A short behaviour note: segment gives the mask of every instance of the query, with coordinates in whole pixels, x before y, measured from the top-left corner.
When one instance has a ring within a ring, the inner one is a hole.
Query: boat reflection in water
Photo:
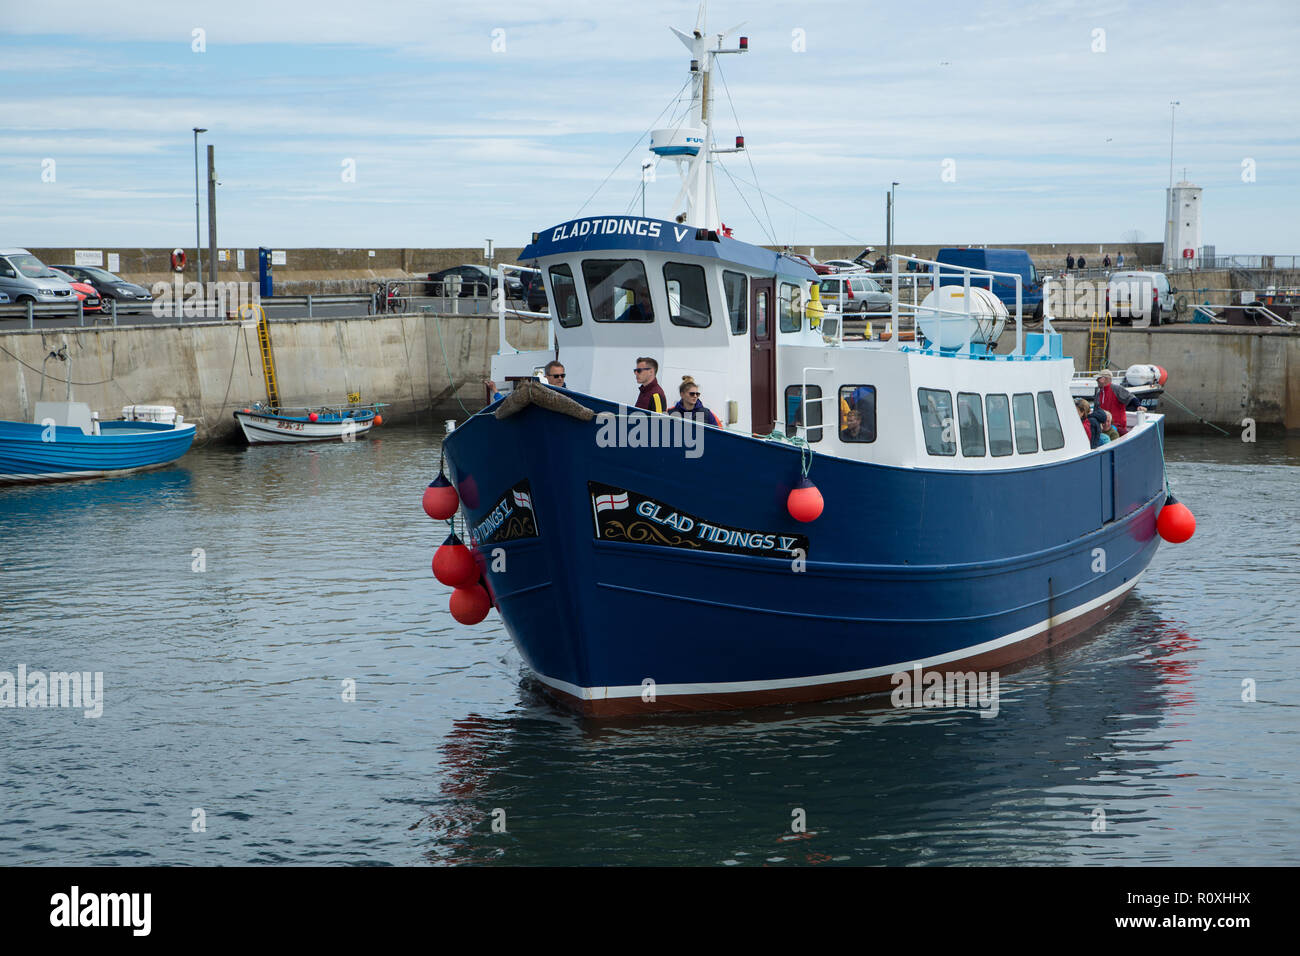
[[[443,744],[445,782],[413,829],[427,838],[426,858],[434,863],[581,864],[976,864],[1081,864],[1118,855],[1117,839],[1129,855],[1149,849],[1127,841],[1178,840],[1180,835],[1155,822],[1153,810],[1169,797],[1174,773],[1171,727],[1178,727],[1196,703],[1185,683],[1198,640],[1158,617],[1138,596],[1091,638],[1049,652],[1017,671],[1002,674],[999,714],[983,720],[971,709],[893,709],[887,696],[730,712],[574,722],[526,677],[518,712],[504,718],[473,715],[460,719]],[[792,829],[798,809],[806,816],[806,831]],[[1098,808],[1103,811],[1107,829],[1097,830]]]

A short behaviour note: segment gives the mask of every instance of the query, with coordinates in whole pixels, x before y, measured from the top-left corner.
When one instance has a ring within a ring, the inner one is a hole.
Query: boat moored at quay
[[[717,213],[708,78],[715,56],[748,49],[711,47],[701,25],[681,38],[692,53],[693,105],[683,128],[654,131],[651,149],[682,167],[681,211],[670,220],[622,215],[580,218],[538,232],[519,258],[542,272],[556,348],[526,353],[502,347],[492,371],[505,395],[449,433],[443,444],[446,472],[425,493],[425,508],[435,519],[463,515],[469,558],[453,536],[434,560],[439,579],[454,586],[451,610],[463,622],[479,621],[494,605],[532,673],[563,704],[592,716],[732,708],[890,691],[898,673],[988,670],[1027,658],[1083,631],[1113,612],[1138,583],[1162,535],[1186,539],[1164,477],[1162,415],[1133,412],[1122,439],[1091,449],[1070,395],[1074,366],[1047,316],[1041,333],[1031,333],[980,285],[1001,274],[973,268],[909,308],[894,300],[887,332],[878,339],[846,337],[839,318],[816,301],[816,274],[804,261],[730,237]],[[688,375],[723,426],[625,406],[638,396],[631,371],[657,365],[657,378],[669,389]],[[558,356],[567,389],[537,383],[538,372]],[[1013,320],[1017,336],[1011,354],[995,354],[998,335]],[[894,287],[909,262],[932,271],[934,261],[893,256]]]

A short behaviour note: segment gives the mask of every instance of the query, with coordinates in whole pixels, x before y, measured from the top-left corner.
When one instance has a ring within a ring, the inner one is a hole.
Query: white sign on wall
[[[74,265],[79,266],[84,266],[103,267],[103,253],[99,250],[74,250]]]
[[[228,250],[222,249],[218,251],[218,262],[228,262]]]
[[[271,255],[272,259],[271,263],[273,266],[280,265],[286,265],[287,261],[286,252],[283,250],[273,250]]]
[[[368,252],[369,257],[373,258],[376,254],[374,250],[369,250],[369,254]]]
[[[107,265],[106,267],[109,272],[116,273],[120,270],[120,258],[118,253],[107,253]]]
[[[237,266],[238,271],[245,271],[245,252],[242,248],[237,250],[236,254]]]

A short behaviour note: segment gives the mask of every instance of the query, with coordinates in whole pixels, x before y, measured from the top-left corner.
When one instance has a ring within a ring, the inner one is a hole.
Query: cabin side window
[[[839,388],[839,430],[841,442],[870,443],[876,441],[876,387],[869,385],[844,385]]]
[[[958,393],[957,400],[958,420],[962,457],[984,457],[986,452],[982,402],[979,394],[971,393]]]
[[[558,322],[562,327],[569,328],[579,326],[582,321],[581,313],[576,290],[576,286],[570,266],[566,264],[552,265],[549,270],[552,295],[556,309]]]
[[[1005,394],[992,394],[985,397],[985,402],[988,431],[988,441],[990,454],[995,457],[1009,456],[1013,453],[1011,419],[1008,399]]]
[[[1027,393],[1013,394],[1012,403],[1016,449],[1019,454],[1029,454],[1038,452],[1038,439],[1034,395]]]
[[[748,331],[747,313],[748,291],[747,277],[743,274],[730,271],[723,271],[724,294],[729,318],[731,334],[742,335]]]
[[[664,265],[663,271],[667,293],[670,321],[675,325],[697,328],[706,328],[712,323],[704,268],[698,265],[668,262]]]
[[[801,328],[802,308],[802,295],[800,287],[794,284],[782,282],[779,287],[779,299],[780,323],[779,327],[781,332],[796,332]]]
[[[786,388],[785,393],[786,417],[785,433],[789,438],[800,434],[797,426],[807,425],[803,435],[810,444],[821,441],[823,428],[822,391],[821,386],[807,385],[806,395],[802,394],[803,386],[793,385]]]
[[[618,260],[583,260],[582,271],[593,318],[599,322],[652,322],[654,316],[644,264],[636,259]]]
[[[1055,404],[1054,397],[1051,391],[1040,391],[1037,396],[1037,405],[1041,438],[1041,444],[1044,451],[1059,449],[1065,446],[1065,439]]]
[[[917,393],[926,449],[930,455],[955,456],[956,447],[953,435],[952,394],[945,390],[920,388]]]

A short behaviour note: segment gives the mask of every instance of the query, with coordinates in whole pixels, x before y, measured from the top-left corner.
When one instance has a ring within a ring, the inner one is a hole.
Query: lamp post
[[[893,232],[893,218],[895,197],[894,196],[894,188],[901,183],[892,181],[889,196],[887,222],[886,253],[886,260],[892,256]]]
[[[1170,163],[1169,184],[1172,189],[1174,184],[1173,173],[1174,145],[1175,110],[1177,105],[1180,105],[1180,101],[1170,101],[1171,111],[1171,140]]]
[[[203,278],[202,269],[202,244],[200,230],[200,191],[199,158],[197,143],[198,134],[207,132],[207,128],[193,128],[194,140],[195,195],[196,237],[197,275],[201,286]]]

